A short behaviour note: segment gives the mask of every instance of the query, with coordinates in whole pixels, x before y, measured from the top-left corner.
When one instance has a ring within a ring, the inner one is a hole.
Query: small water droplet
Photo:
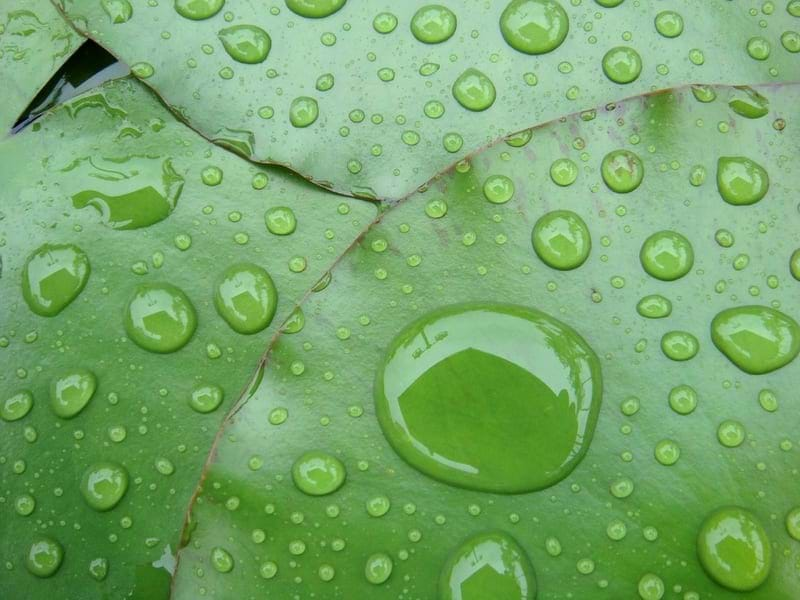
[[[234,567],[234,560],[232,555],[228,551],[221,547],[217,546],[212,549],[210,556],[210,561],[215,570],[220,573],[229,573]]]
[[[672,311],[672,304],[670,300],[663,296],[656,294],[643,297],[637,304],[637,312],[642,316],[646,318],[657,319],[664,318],[670,315]]]
[[[393,568],[393,562],[390,556],[384,553],[376,553],[369,556],[366,561],[364,573],[368,582],[374,585],[380,585],[387,581],[391,575]]]
[[[26,416],[32,408],[34,399],[32,393],[28,390],[21,390],[6,398],[0,407],[0,418],[8,422],[19,420]]]

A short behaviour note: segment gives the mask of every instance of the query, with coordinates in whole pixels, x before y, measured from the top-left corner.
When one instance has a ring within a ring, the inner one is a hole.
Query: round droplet
[[[231,554],[223,548],[219,547],[214,547],[211,552],[210,561],[215,570],[221,573],[228,573],[234,568],[234,560]]]
[[[70,244],[44,244],[35,250],[27,259],[23,271],[22,290],[24,299],[31,310],[38,315],[50,317],[57,315],[79,295],[86,285],[90,272],[90,265],[87,255],[77,246]]]
[[[453,95],[460,105],[469,110],[479,112],[487,109],[494,103],[496,96],[496,90],[491,80],[482,72],[474,68],[468,68],[457,78],[452,87],[452,91]]]
[[[483,191],[484,195],[489,202],[496,204],[502,204],[507,202],[513,197],[515,189],[514,183],[509,177],[502,175],[491,175],[484,181]]]
[[[33,394],[28,390],[21,390],[5,399],[0,408],[0,418],[9,422],[21,419],[29,413],[33,405]]]
[[[537,220],[532,232],[532,242],[535,252],[544,263],[553,268],[561,270],[569,270],[574,269],[582,265],[588,257],[591,249],[591,238],[588,228],[583,220],[576,213],[566,210],[557,210],[546,214]]]
[[[300,128],[308,127],[316,121],[319,115],[319,108],[316,99],[304,96],[295,98],[291,103],[289,116],[291,124],[295,127]]]
[[[566,13],[559,3],[553,0],[512,0],[507,6],[501,15],[500,24],[501,33],[508,44],[513,48],[523,53],[535,55],[547,53],[557,48],[564,40],[569,30],[569,20]]]
[[[126,469],[121,465],[110,462],[101,462],[91,466],[84,472],[80,486],[80,490],[84,498],[90,507],[98,511],[108,511],[117,505],[127,491],[129,477]]]
[[[391,575],[393,568],[393,562],[390,556],[384,553],[376,553],[369,556],[365,564],[365,576],[368,582],[375,585],[379,585],[388,580]]]
[[[567,158],[562,158],[554,161],[550,168],[550,176],[553,182],[560,186],[565,187],[574,183],[578,175],[578,167],[573,161]]]
[[[279,206],[268,209],[265,214],[265,223],[268,231],[276,235],[287,235],[291,234],[296,230],[297,222],[295,215],[291,208]]]
[[[74,369],[63,373],[51,381],[50,388],[50,398],[51,408],[56,415],[65,419],[70,419],[82,411],[90,401],[96,389],[97,383],[96,377],[91,371],[84,369]]]
[[[654,319],[664,318],[670,315],[672,311],[672,302],[667,298],[658,294],[654,294],[643,297],[637,304],[637,311],[642,317]]]
[[[769,176],[765,169],[750,159],[741,157],[719,157],[717,168],[717,186],[720,194],[725,201],[734,205],[751,205],[761,200],[766,194],[769,188]]]
[[[446,215],[447,211],[447,206],[446,202],[442,199],[434,199],[427,204],[425,208],[425,212],[428,217],[435,219],[441,218]]]
[[[684,25],[683,19],[680,14],[674,11],[667,10],[658,13],[655,19],[655,26],[659,34],[665,37],[670,38],[678,37],[683,31]]]
[[[717,510],[705,519],[700,529],[697,540],[697,551],[701,564],[709,576],[721,585],[735,591],[751,591],[760,586],[766,579],[770,572],[772,551],[769,538],[759,520],[751,513],[739,507],[726,507]]]
[[[663,580],[655,574],[647,573],[640,578],[638,585],[638,591],[639,595],[642,600],[661,600],[665,593],[665,586]]]
[[[642,63],[640,55],[632,48],[625,46],[618,46],[609,50],[604,56],[602,60],[602,67],[603,71],[608,78],[616,83],[623,84],[631,83],[639,77],[642,69]]]
[[[694,254],[692,245],[686,237],[674,231],[664,230],[653,234],[646,239],[640,250],[640,261],[645,271],[651,276],[664,281],[674,281],[686,275],[691,269],[694,263]]]
[[[154,283],[138,285],[125,310],[124,324],[128,337],[143,349],[158,353],[170,353],[182,348],[191,338],[197,326],[197,319],[194,307],[183,291],[173,285],[165,283]]]
[[[498,531],[491,531],[470,537],[455,549],[448,557],[439,576],[438,595],[439,600],[525,600],[536,598],[537,582],[533,567],[525,551],[511,535]]]
[[[292,469],[292,477],[297,488],[308,495],[319,496],[333,493],[343,485],[346,477],[346,471],[342,462],[335,457],[322,451],[310,451],[301,455],[294,463]]]
[[[275,313],[278,300],[278,294],[270,275],[262,268],[252,263],[238,263],[227,268],[220,276],[215,286],[214,301],[218,314],[237,332],[243,334],[252,334],[263,330],[270,324]]]
[[[366,504],[366,509],[368,514],[373,517],[382,517],[390,510],[391,504],[389,497],[382,496],[376,496],[369,499]]]
[[[680,457],[680,447],[674,440],[666,439],[658,442],[655,447],[654,453],[655,457],[660,464],[667,466],[674,465]]]
[[[218,36],[228,54],[236,61],[247,64],[257,64],[263,62],[267,57],[271,48],[271,39],[267,32],[256,26],[243,24],[222,29],[218,32]]]
[[[293,12],[301,16],[309,18],[323,18],[331,15],[341,9],[347,0],[285,0],[286,6]]]
[[[697,353],[699,349],[699,342],[695,336],[690,333],[683,331],[671,331],[664,334],[661,340],[661,348],[665,356],[675,361],[684,361],[692,359]]]
[[[103,581],[107,577],[108,571],[108,561],[104,558],[96,558],[90,561],[88,570],[91,576],[98,581]]]
[[[644,177],[644,168],[640,158],[633,152],[626,150],[617,150],[611,152],[604,157],[601,167],[602,178],[611,191],[619,193],[628,193],[638,188]]]
[[[221,403],[224,397],[224,392],[219,386],[212,384],[198,386],[193,390],[189,400],[189,406],[198,413],[210,413],[217,409]]]
[[[731,362],[744,371],[751,374],[765,374],[776,370],[791,362],[800,353],[800,325],[792,318],[778,310],[763,306],[752,305],[723,310],[714,317],[711,326],[711,335],[713,343]]]
[[[27,570],[35,576],[44,578],[52,576],[59,568],[63,560],[64,552],[63,548],[59,542],[52,538],[47,536],[38,536],[32,543],[28,551],[25,562]]]
[[[771,50],[771,45],[769,41],[760,36],[756,36],[749,39],[746,46],[747,52],[751,58],[761,61],[765,60],[770,56]]]
[[[384,12],[377,14],[373,20],[373,27],[376,32],[383,34],[391,33],[397,27],[398,21],[397,17],[393,14],[388,12]]]
[[[785,519],[785,524],[787,532],[793,539],[800,541],[800,506],[798,506],[789,511]]]
[[[737,447],[742,444],[745,438],[745,431],[744,427],[740,422],[732,420],[726,420],[719,424],[717,431],[717,438],[722,445],[731,448]]]
[[[15,499],[14,506],[16,512],[21,516],[29,516],[35,509],[36,505],[36,501],[34,497],[28,494],[22,494]]]
[[[684,415],[689,414],[695,410],[698,401],[696,391],[689,385],[682,384],[671,389],[668,398],[669,404],[672,410],[679,414]]]
[[[568,326],[537,310],[517,306],[476,303],[447,306],[432,312],[405,328],[391,343],[374,387],[378,420],[389,442],[404,460],[427,475],[456,486],[497,493],[519,493],[545,488],[563,479],[580,462],[591,441],[601,401],[602,387],[599,360],[583,339]],[[496,431],[504,431],[502,445],[497,443]]]
[[[449,39],[454,33],[456,29],[457,23],[456,15],[446,7],[439,5],[427,5],[416,11],[411,21],[411,29],[412,33],[416,39],[424,43],[431,44],[435,44],[443,42]]]
[[[202,20],[210,18],[219,12],[225,3],[225,0],[175,0],[174,8],[183,17],[194,20]]]

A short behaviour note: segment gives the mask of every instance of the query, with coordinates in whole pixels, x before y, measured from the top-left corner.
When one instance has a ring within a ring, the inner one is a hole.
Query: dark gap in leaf
[[[19,118],[12,128],[11,133],[17,133],[36,120],[49,109],[107,81],[128,75],[130,70],[126,64],[119,61],[102,47],[91,40],[86,40],[42,88]]]

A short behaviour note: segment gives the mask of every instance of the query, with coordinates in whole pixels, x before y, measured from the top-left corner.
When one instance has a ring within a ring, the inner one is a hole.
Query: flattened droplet
[[[569,30],[569,20],[566,13],[559,3],[553,0],[512,0],[507,6],[501,15],[500,22],[501,33],[508,44],[513,48],[523,53],[535,55],[551,52],[563,43]]]
[[[723,310],[714,317],[711,326],[711,335],[713,343],[731,362],[744,371],[751,374],[765,374],[776,370],[793,361],[800,351],[800,325],[793,319],[780,311],[766,306],[750,305]]]
[[[259,27],[252,25],[236,25],[219,31],[218,36],[228,54],[236,61],[247,64],[257,64],[263,62],[267,57],[271,48],[271,39],[267,32]]]
[[[77,297],[84,288],[88,280],[90,272],[90,265],[88,257],[82,249],[72,244],[43,244],[27,258],[23,272],[22,283],[23,297],[31,310],[38,315],[50,317],[57,315]]]
[[[725,201],[733,205],[751,205],[761,200],[766,194],[769,188],[769,177],[767,171],[757,163],[745,157],[722,157],[718,159],[717,174],[717,186],[720,194]]]
[[[492,531],[474,536],[468,539],[452,552],[444,564],[439,579],[439,600],[530,600],[536,598],[537,584],[534,569],[526,553],[511,535],[498,531]]]
[[[469,68],[462,73],[453,84],[452,91],[453,95],[460,105],[469,110],[478,112],[486,110],[494,103],[496,96],[496,90],[491,80],[484,74],[480,71],[474,68]]]

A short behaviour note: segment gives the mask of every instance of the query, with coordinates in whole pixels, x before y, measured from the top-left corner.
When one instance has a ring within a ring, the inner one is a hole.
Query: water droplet
[[[496,96],[495,88],[491,80],[484,74],[480,71],[474,68],[468,68],[457,78],[452,87],[452,91],[453,95],[460,105],[472,111],[482,111],[487,109],[494,103]]]
[[[8,422],[19,420],[26,416],[30,411],[33,405],[33,394],[28,390],[21,390],[6,398],[0,407],[0,418]]]
[[[405,328],[392,342],[375,384],[376,413],[385,436],[401,457],[423,473],[450,484],[477,490],[505,493],[519,493],[548,487],[564,478],[579,463],[590,443],[599,410],[602,391],[599,362],[591,349],[579,335],[564,324],[536,310],[517,306],[486,304],[451,305],[432,312]],[[495,431],[505,431],[503,443],[498,445]]]
[[[286,0],[286,6],[293,12],[301,16],[309,18],[323,18],[331,15],[341,9],[347,0]]]
[[[424,43],[431,44],[435,44],[443,42],[449,39],[455,32],[457,25],[456,15],[446,7],[439,5],[426,5],[416,11],[411,21],[411,29],[412,33],[416,39]]]
[[[769,176],[765,169],[750,159],[743,157],[722,157],[718,159],[717,174],[717,186],[720,194],[725,201],[734,205],[751,205],[761,200],[766,194],[769,188]]]
[[[659,34],[668,38],[673,38],[677,37],[683,32],[684,24],[683,19],[680,14],[674,11],[667,10],[658,13],[655,19],[655,27]]]
[[[367,513],[371,516],[376,518],[381,517],[388,513],[391,506],[390,498],[382,495],[380,496],[376,496],[369,499],[366,504]]]
[[[566,13],[559,3],[553,0],[513,0],[507,5],[500,18],[500,27],[503,37],[511,47],[523,53],[535,55],[551,52],[563,43],[569,30],[569,20]]]
[[[155,71],[153,67],[150,63],[144,62],[138,62],[131,65],[131,73],[136,77],[142,79],[147,79],[153,75]]]
[[[532,232],[532,242],[535,252],[544,263],[553,268],[561,270],[569,270],[574,269],[582,265],[588,257],[591,249],[591,237],[588,228],[583,220],[576,213],[566,210],[558,210],[547,213],[537,220]]]
[[[625,476],[612,482],[609,488],[611,493],[615,498],[622,499],[629,497],[633,492],[635,487],[633,481]]]
[[[96,558],[90,561],[88,570],[91,576],[97,581],[103,581],[107,577],[108,571],[108,563],[107,559],[100,557],[101,558]]]
[[[715,315],[711,325],[711,335],[713,343],[727,358],[743,371],[752,374],[765,374],[781,368],[793,360],[800,351],[800,325],[792,318],[778,310],[763,306],[752,305],[726,309]]]
[[[59,542],[48,536],[37,536],[32,543],[28,551],[25,562],[26,567],[29,572],[38,577],[44,578],[52,576],[58,570],[62,563],[64,554],[63,548]]]
[[[640,55],[632,48],[625,46],[618,46],[609,50],[604,56],[602,60],[602,69],[606,76],[615,83],[624,84],[631,83],[639,77],[642,67],[642,63]]]
[[[665,333],[661,340],[661,348],[665,356],[675,361],[685,361],[693,358],[699,350],[699,342],[695,336],[690,333],[683,331],[672,331]]]
[[[717,431],[717,438],[722,445],[729,448],[734,448],[740,446],[744,441],[746,433],[744,427],[740,422],[732,420],[726,420],[719,424]]]
[[[601,167],[601,174],[604,181],[611,190],[618,193],[628,193],[638,188],[644,177],[644,167],[639,157],[631,151],[621,149],[610,152],[604,157]]]
[[[393,14],[388,12],[382,12],[377,14],[373,20],[373,27],[376,32],[383,34],[391,33],[397,27],[398,21],[397,17]]]
[[[300,456],[294,463],[292,469],[292,475],[294,483],[299,490],[309,495],[316,496],[331,494],[342,486],[346,477],[346,470],[341,461],[335,457],[322,451],[308,451]]]
[[[463,144],[463,140],[462,136],[455,132],[451,132],[446,134],[443,138],[443,146],[445,150],[451,153],[456,153],[462,148]]]
[[[175,468],[173,463],[167,458],[163,457],[159,457],[155,459],[154,465],[155,469],[161,474],[165,476],[170,476],[175,472]]]
[[[446,560],[439,578],[439,600],[484,600],[488,598],[518,600],[535,598],[537,593],[537,582],[533,567],[526,553],[513,537],[506,533],[498,531],[492,531],[470,537],[455,549]]]
[[[441,218],[446,215],[447,211],[447,206],[446,202],[442,199],[436,199],[431,201],[427,204],[425,208],[425,212],[428,217],[436,219]]]
[[[784,49],[791,53],[796,53],[800,52],[800,34],[796,31],[785,31],[781,36],[780,40],[782,45]]]
[[[769,111],[769,100],[764,96],[752,88],[743,86],[731,89],[731,97],[728,103],[731,109],[736,113],[747,118],[754,119],[765,116]]]
[[[27,257],[22,278],[22,289],[23,297],[31,310],[40,316],[55,316],[74,300],[85,287],[90,273],[90,265],[87,255],[77,246],[70,244],[43,244]]]
[[[268,231],[276,235],[288,235],[292,233],[296,230],[297,222],[295,215],[291,208],[279,206],[268,209],[265,214],[265,221]]]
[[[637,311],[642,317],[654,319],[664,318],[670,315],[672,311],[672,304],[670,300],[663,296],[655,294],[643,297],[637,304]]]
[[[513,196],[515,189],[513,181],[509,177],[502,175],[491,175],[484,181],[483,191],[484,195],[489,202],[496,204],[503,204],[509,201]]]
[[[608,8],[612,8],[620,5],[625,0],[595,0],[598,5]]]
[[[127,471],[123,466],[112,462],[100,462],[91,466],[84,472],[80,486],[81,493],[89,506],[98,511],[107,511],[115,507],[121,500],[127,490],[129,478]]]
[[[554,161],[550,168],[550,176],[553,182],[560,186],[565,187],[574,183],[578,175],[578,167],[573,161],[567,158],[562,158]]]
[[[717,510],[706,518],[699,531],[697,541],[697,549],[700,562],[709,576],[721,585],[735,591],[751,591],[760,586],[766,579],[770,572],[772,551],[769,538],[759,520],[750,512],[738,507],[725,507]]]
[[[251,263],[237,263],[227,268],[221,275],[216,284],[214,299],[216,310],[234,331],[243,334],[252,334],[261,331],[271,323],[277,306],[278,294],[270,275],[263,268]]]
[[[385,582],[392,574],[392,570],[394,566],[392,559],[389,555],[382,552],[377,552],[369,557],[364,567],[364,575],[371,584],[375,585],[379,585]]]
[[[183,17],[194,20],[202,20],[210,18],[219,12],[225,3],[225,0],[175,0],[175,10]]]
[[[297,333],[303,329],[305,322],[305,318],[302,309],[298,306],[291,313],[282,326],[282,331],[288,334],[293,334]]]
[[[95,375],[91,371],[84,369],[74,369],[63,373],[51,381],[50,388],[50,394],[51,408],[56,415],[65,419],[70,419],[83,410],[91,399],[96,389],[97,383]]]
[[[620,405],[620,409],[623,414],[627,416],[632,416],[638,412],[640,408],[640,401],[636,396],[631,396],[622,401]]]
[[[785,524],[787,532],[793,539],[800,541],[800,507],[795,507],[787,513],[785,520]]]
[[[34,497],[28,494],[22,494],[15,499],[14,508],[18,515],[23,516],[29,516],[35,509],[36,505],[36,501]]]
[[[800,248],[797,248],[792,254],[790,258],[790,272],[796,280],[800,281]]]
[[[237,62],[248,64],[257,64],[263,62],[267,57],[271,48],[271,39],[267,32],[257,26],[242,24],[222,29],[218,32],[218,36],[228,54]]]
[[[771,45],[769,41],[764,38],[759,36],[756,36],[749,39],[746,46],[747,52],[751,58],[761,61],[765,60],[770,56],[771,50]]]
[[[219,386],[212,384],[207,384],[196,387],[192,392],[189,402],[189,406],[198,413],[210,413],[217,409],[224,397],[224,392]]]
[[[133,8],[128,0],[102,0],[101,2],[103,9],[109,17],[113,24],[119,24],[127,22],[131,17],[133,13]]]
[[[197,326],[197,319],[194,307],[183,291],[172,285],[164,282],[138,285],[125,310],[124,324],[128,337],[143,349],[159,353],[170,353],[182,348],[191,338]]]
[[[664,230],[655,233],[648,237],[641,247],[640,254],[640,261],[645,271],[651,276],[664,281],[674,281],[686,275],[691,269],[694,263],[694,254],[692,245],[686,237],[674,231]]]
[[[223,548],[217,546],[212,549],[210,557],[210,561],[215,570],[220,573],[228,573],[234,568],[234,560],[231,554]]]
[[[638,585],[638,591],[639,595],[642,600],[661,600],[665,593],[665,586],[663,580],[653,573],[647,573],[640,578]]]
[[[308,127],[316,121],[319,115],[319,109],[317,101],[311,97],[301,96],[296,98],[291,102],[289,115],[291,124],[295,127],[300,128]]]
[[[680,448],[675,441],[669,439],[665,439],[658,442],[655,447],[654,453],[655,457],[660,464],[667,466],[674,465],[680,457]]]
[[[672,410],[681,415],[687,415],[694,411],[697,405],[698,400],[696,391],[689,385],[682,384],[671,389],[668,398],[669,404]]]

